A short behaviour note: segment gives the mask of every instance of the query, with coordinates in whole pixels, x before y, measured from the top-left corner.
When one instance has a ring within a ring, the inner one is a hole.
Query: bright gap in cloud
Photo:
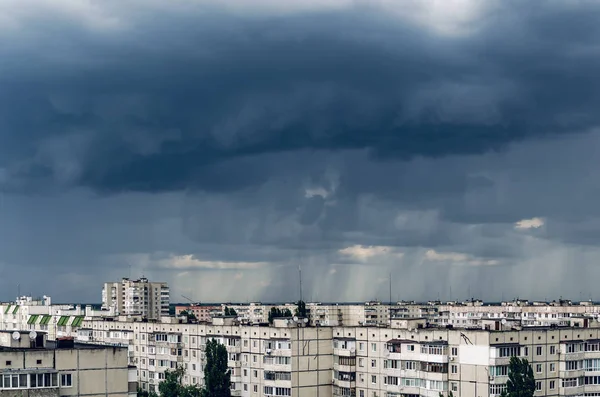
[[[392,255],[398,257],[402,257],[404,253],[396,252],[395,253],[394,248],[386,246],[371,246],[355,245],[353,246],[347,247],[338,251],[341,255],[353,258],[353,259],[361,261],[366,261],[373,257],[385,255]]]
[[[535,218],[521,220],[515,223],[515,229],[522,230],[533,229],[537,229],[543,226],[545,223],[544,219],[536,217],[533,217]]]
[[[499,264],[498,260],[489,259],[476,257],[468,254],[456,252],[438,252],[432,249],[426,252],[424,256],[425,260],[432,262],[439,262],[450,263],[458,265],[483,266],[490,266]]]

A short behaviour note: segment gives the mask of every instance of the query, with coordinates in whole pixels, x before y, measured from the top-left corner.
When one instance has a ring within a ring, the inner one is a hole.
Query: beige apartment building
[[[48,342],[46,334],[27,331],[0,331],[0,395],[10,397],[96,396],[135,397],[137,390],[136,368],[128,365],[127,349],[87,344],[75,343],[72,337]]]
[[[437,397],[450,391],[456,396],[498,397],[506,387],[508,376],[508,365],[511,355],[527,358],[532,366],[536,380],[536,396],[600,396],[600,328],[555,328],[545,327],[502,331],[431,328],[418,328],[419,321],[408,321],[408,326],[395,325],[389,328],[371,328],[341,327],[333,329],[334,359],[334,396],[383,397],[414,397],[418,396]]]
[[[145,391],[157,390],[166,370],[182,366],[187,370],[183,383],[202,385],[206,341],[214,339],[226,346],[229,357],[228,364],[232,371],[231,388],[233,396],[309,396],[332,396],[332,328],[306,327],[304,322],[291,319],[279,319],[270,327],[241,325],[230,318],[215,318],[213,324],[146,323],[137,322],[86,321],[84,326],[94,342],[129,345],[132,353],[131,362],[138,366],[140,386]]]
[[[169,315],[169,288],[166,282],[152,282],[145,278],[141,278],[137,280],[131,280],[127,278],[123,278],[120,282],[113,282],[105,283],[102,292],[102,308],[105,310],[113,310],[117,315],[134,316],[140,316],[149,319],[157,320],[161,317]]]

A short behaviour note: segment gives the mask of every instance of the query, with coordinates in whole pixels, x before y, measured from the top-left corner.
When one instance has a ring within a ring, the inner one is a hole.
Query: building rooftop
[[[106,345],[87,343],[79,343],[77,342],[73,343],[72,347],[59,347],[58,343],[54,341],[47,341],[44,347],[26,348],[28,347],[9,347],[0,345],[0,352],[31,351],[63,350],[98,350],[111,348],[116,349],[126,349],[128,348],[114,345]]]

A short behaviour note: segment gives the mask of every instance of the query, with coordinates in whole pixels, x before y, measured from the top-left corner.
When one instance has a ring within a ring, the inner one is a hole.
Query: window
[[[550,346],[550,353],[551,355],[555,354],[556,348],[555,346]]]
[[[542,382],[540,381],[536,381],[535,386],[535,390],[537,391],[541,391],[542,389]]]
[[[371,348],[372,352],[376,352],[377,350],[377,344],[375,343],[371,343]]]
[[[457,365],[451,365],[451,372],[452,374],[456,374],[458,372],[458,368]]]
[[[29,374],[30,388],[37,388],[58,387],[58,377],[57,373],[39,373],[35,374]],[[24,388],[27,384],[27,374],[21,376],[20,381]],[[5,375],[4,382],[4,387],[7,388],[6,377]],[[14,384],[14,378],[12,387],[16,387]]]
[[[376,360],[371,360],[371,368],[376,368]]]
[[[359,358],[359,367],[364,367],[364,360],[363,358]]]
[[[451,391],[456,392],[458,391],[458,386],[456,382],[452,382],[451,385]]]
[[[542,348],[541,346],[537,346],[536,349],[536,355],[542,355]]]
[[[549,363],[549,372],[555,372],[555,363]]]
[[[253,386],[253,390],[255,393],[258,392],[258,387],[259,386],[255,385]]]
[[[587,359],[583,361],[583,369],[587,371],[600,371],[600,359]]]
[[[249,385],[245,384],[243,386],[243,390],[246,391],[248,390],[247,387]]]
[[[566,379],[562,379],[562,387],[568,388],[571,387],[577,387],[579,384],[579,379],[577,378],[564,378]]]
[[[457,347],[452,347],[451,350],[451,354],[452,356],[456,356],[458,355],[458,351]]]
[[[508,374],[508,365],[502,365],[500,366],[491,366],[490,369],[490,376],[507,376]]]
[[[549,388],[550,390],[554,390],[555,388],[555,384],[556,384],[554,380],[551,380],[549,383]]]
[[[415,351],[415,346],[413,345],[407,345],[407,351]]]
[[[12,364],[13,363],[9,360],[7,360],[5,364],[7,366],[11,366]]]
[[[61,374],[61,387],[71,387],[72,385],[72,374]]]
[[[506,357],[519,356],[520,354],[520,347],[518,346],[509,346],[507,347],[502,347],[498,348],[499,357]]]
[[[566,361],[566,370],[569,371],[577,370],[581,368],[582,367],[581,363],[583,363],[580,361]]]
[[[569,343],[571,344],[567,344],[567,353],[573,353],[577,352],[582,351],[581,346],[581,344],[577,343]]]
[[[360,351],[364,351],[364,343],[360,342],[359,345],[359,349]]]
[[[42,363],[42,361],[43,360],[40,359],[36,360],[36,364],[39,365],[43,364]]]
[[[490,387],[490,394],[493,395],[499,395],[506,391],[506,385],[504,384],[491,384]]]
[[[536,364],[536,373],[542,373],[542,364]]]
[[[413,361],[406,361],[405,364],[405,369],[410,370],[416,370],[417,368],[417,362]]]
[[[528,348],[527,346],[523,348],[523,354],[524,356],[528,356],[529,352],[528,354]]]
[[[364,390],[360,390],[359,392],[359,396],[362,397],[364,397],[365,393],[364,395]]]
[[[385,377],[384,378],[384,384],[389,385],[399,385],[399,378],[395,376],[387,376]]]
[[[371,378],[371,383],[375,384],[377,383],[377,379],[376,375],[372,375]]]
[[[384,360],[384,368],[387,369],[397,369],[401,368],[401,364],[400,360]]]

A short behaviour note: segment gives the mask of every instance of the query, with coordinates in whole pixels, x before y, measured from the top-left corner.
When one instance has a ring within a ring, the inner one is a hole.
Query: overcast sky
[[[489,299],[599,299],[596,282],[600,276],[600,78],[600,5],[597,1],[339,0],[124,0],[0,0],[0,300],[14,299],[17,293],[49,294],[57,301],[100,302],[102,282],[142,276],[171,283],[171,301],[185,301],[181,294],[200,301],[287,301],[299,299],[298,266],[302,266],[304,298],[317,301],[389,299],[388,279],[393,278],[393,299]]]

